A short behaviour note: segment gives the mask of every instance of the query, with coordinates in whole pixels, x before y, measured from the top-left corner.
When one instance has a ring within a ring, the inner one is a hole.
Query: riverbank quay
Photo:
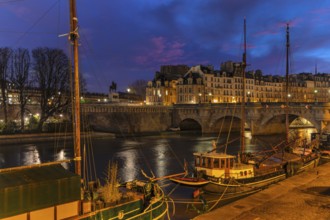
[[[314,219],[323,220],[330,220],[330,163],[325,163],[314,169],[289,178],[271,186],[267,189],[214,210],[208,213],[195,217],[194,220],[209,220],[220,219],[229,220],[233,219],[238,220],[270,220],[277,219],[294,220],[299,219],[310,220]]]
[[[0,146],[6,144],[21,144],[33,142],[35,143],[38,142],[52,141],[67,140],[73,140],[73,134],[71,133],[33,133],[31,134],[22,134],[4,135],[0,135]],[[116,136],[112,133],[94,132],[90,132],[92,133],[82,133],[82,136],[94,138],[103,138],[114,137]]]

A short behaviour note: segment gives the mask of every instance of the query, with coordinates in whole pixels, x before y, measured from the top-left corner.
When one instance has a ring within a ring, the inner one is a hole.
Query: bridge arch
[[[181,131],[197,131],[202,132],[202,125],[196,120],[192,118],[187,118],[183,119],[179,124],[179,127]]]
[[[264,133],[279,134],[284,134],[286,131],[286,125],[285,120],[286,122],[286,116],[285,112],[280,112],[276,114],[276,113],[264,118],[260,124],[254,127],[254,129],[253,133],[256,134]],[[289,123],[289,127],[295,120],[300,119],[305,120],[309,125],[314,127],[317,131],[319,130],[318,126],[319,124],[314,118],[307,115],[296,114],[290,113],[289,115],[288,113]]]
[[[241,117],[235,116],[227,116],[229,115],[225,116],[219,117],[213,120],[210,124],[210,131],[217,133],[218,132],[230,132],[228,131],[235,132],[239,132],[241,129]],[[250,128],[249,123],[245,123],[245,128]]]

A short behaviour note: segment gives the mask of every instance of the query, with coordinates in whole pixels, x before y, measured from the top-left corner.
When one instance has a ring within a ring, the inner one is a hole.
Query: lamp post
[[[160,94],[158,94],[159,100],[159,105],[163,104],[161,103],[161,99],[162,95]]]
[[[209,97],[209,102],[212,103],[212,93],[210,92],[208,93]]]
[[[198,96],[199,94],[199,103],[201,103],[201,95],[203,94],[199,93]]]
[[[317,103],[318,102],[317,97],[318,90],[315,89],[314,91],[314,95],[315,103]]]
[[[131,89],[129,88],[127,88],[127,92],[128,96],[127,94],[128,102],[129,104],[130,101],[130,95]]]
[[[247,93],[248,98],[248,102],[250,102],[250,94],[251,94],[249,90]]]

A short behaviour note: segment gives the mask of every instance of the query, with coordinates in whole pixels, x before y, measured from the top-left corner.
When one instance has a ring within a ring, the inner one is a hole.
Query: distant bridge
[[[222,131],[235,130],[239,130],[241,118],[241,109],[240,104],[229,103],[227,104],[192,104],[167,106],[122,106],[106,104],[86,104],[82,105],[82,111],[87,115],[92,126],[96,129],[112,132],[129,133],[137,133],[160,132],[168,130],[169,128],[178,127],[182,130],[199,129],[203,133],[217,133],[221,128]],[[285,133],[285,116],[287,110],[289,117],[289,124],[299,117],[308,121],[315,127],[318,132],[323,131],[330,131],[330,103],[291,103],[287,109],[283,103],[247,103],[245,108],[246,118],[246,127],[251,130],[252,135],[260,135]]]

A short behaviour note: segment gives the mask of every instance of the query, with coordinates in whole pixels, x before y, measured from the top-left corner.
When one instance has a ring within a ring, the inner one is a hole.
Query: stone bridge
[[[218,104],[176,105],[168,107],[164,106],[124,106],[101,104],[86,104],[82,105],[82,111],[87,115],[92,126],[97,130],[119,133],[146,133],[161,132],[169,129],[178,127],[182,130],[201,130],[202,133],[217,133],[220,131],[239,130],[241,118],[241,108],[239,104]],[[246,122],[245,126],[251,130],[252,135],[260,135],[285,133],[285,116],[287,110],[289,117],[289,124],[299,117],[308,121],[315,127],[318,132],[325,131],[330,131],[330,103],[291,103],[287,109],[283,103],[269,103],[265,104],[259,103],[247,103],[245,108],[246,110]]]

